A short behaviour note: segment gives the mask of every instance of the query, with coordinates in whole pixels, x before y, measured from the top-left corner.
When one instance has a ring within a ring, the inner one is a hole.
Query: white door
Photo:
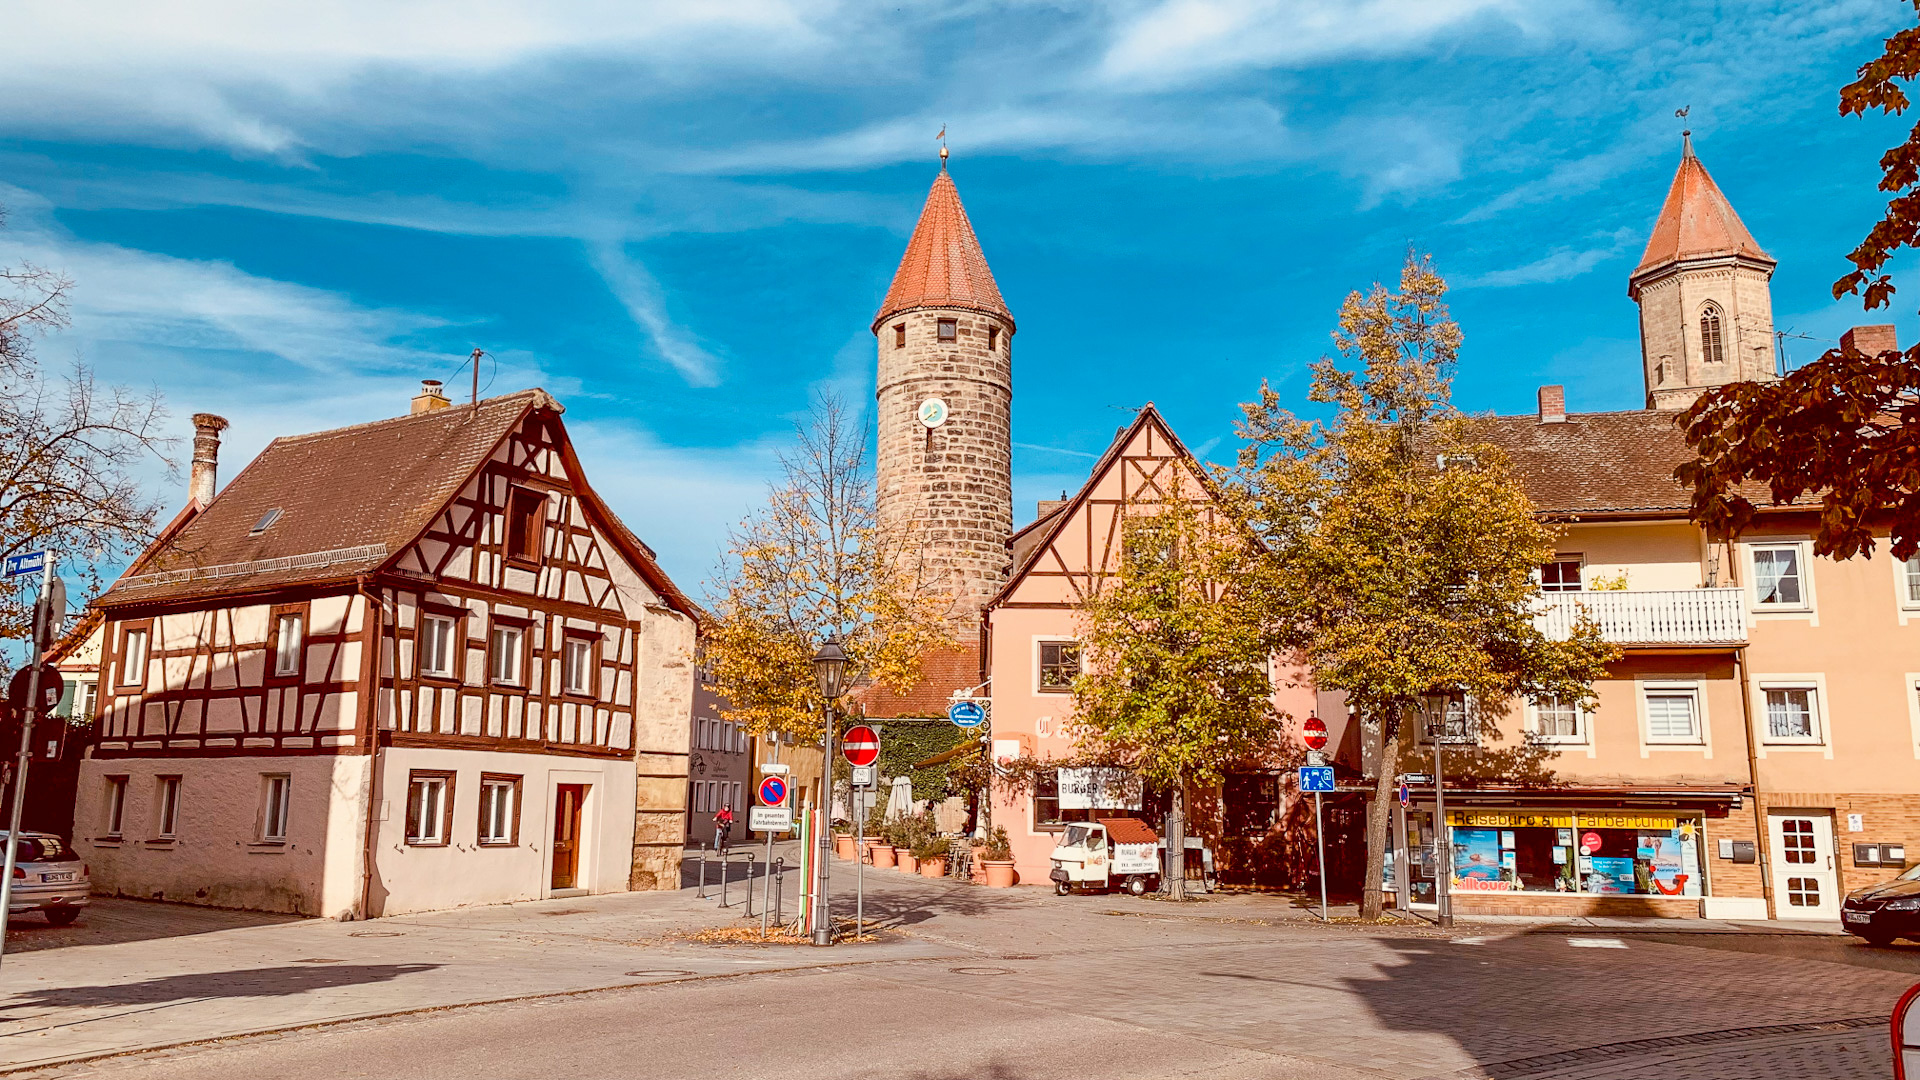
[[[1773,860],[1772,872],[1775,917],[1781,919],[1839,919],[1839,908],[1831,813],[1826,811],[1787,811],[1769,813]]]

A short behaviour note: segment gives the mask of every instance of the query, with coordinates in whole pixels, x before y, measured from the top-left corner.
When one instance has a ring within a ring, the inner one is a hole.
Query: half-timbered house
[[[356,918],[585,892],[678,887],[697,611],[586,482],[553,398],[538,389],[453,407],[430,385],[407,416],[274,441],[238,477],[96,602],[103,621],[94,742],[81,769],[74,839],[92,864],[96,886],[121,895]]]

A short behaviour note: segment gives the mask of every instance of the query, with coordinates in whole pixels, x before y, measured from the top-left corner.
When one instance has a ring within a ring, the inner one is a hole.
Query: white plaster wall
[[[353,909],[359,892],[363,801],[370,763],[361,755],[85,759],[80,765],[73,843],[91,865],[95,892],[206,905],[336,917]],[[263,773],[288,773],[292,780],[287,843],[272,845],[257,842]],[[157,775],[182,776],[176,840],[157,840]],[[105,838],[107,776],[128,776],[120,841]]]
[[[551,895],[551,842],[557,785],[590,784],[583,814],[578,886],[594,893],[626,891],[633,850],[636,775],[632,761],[453,749],[388,748],[382,751],[373,913],[383,915],[545,898]],[[415,769],[455,772],[453,821],[449,843],[440,847],[409,846],[405,837],[408,776]],[[478,845],[480,780],[483,772],[522,776],[519,843],[511,848]]]

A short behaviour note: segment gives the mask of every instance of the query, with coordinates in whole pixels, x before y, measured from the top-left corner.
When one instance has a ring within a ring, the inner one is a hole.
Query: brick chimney
[[[1870,357],[1898,349],[1895,325],[1887,324],[1854,327],[1845,332],[1840,340],[1843,349],[1855,349]]]
[[[190,498],[204,507],[212,501],[216,492],[220,433],[230,425],[224,417],[208,413],[197,413],[192,418],[195,429],[189,488]]]
[[[1543,424],[1566,422],[1564,386],[1560,385],[1544,385],[1538,389],[1538,423]]]
[[[410,414],[419,414],[448,408],[451,403],[444,393],[441,380],[422,380],[420,393],[411,399],[411,407]]]

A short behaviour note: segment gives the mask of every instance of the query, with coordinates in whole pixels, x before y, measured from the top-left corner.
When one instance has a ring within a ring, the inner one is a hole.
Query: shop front
[[[1448,792],[1444,821],[1437,830],[1433,803],[1413,801],[1395,810],[1395,848],[1384,867],[1395,906],[1417,910],[1434,908],[1444,872],[1455,914],[1702,916],[1702,899],[1714,895],[1707,845],[1732,829],[1727,811],[1740,804],[1740,791],[1689,792],[1641,806],[1581,805],[1577,802],[1619,802],[1618,797],[1555,792],[1554,805],[1488,805],[1468,792]]]

